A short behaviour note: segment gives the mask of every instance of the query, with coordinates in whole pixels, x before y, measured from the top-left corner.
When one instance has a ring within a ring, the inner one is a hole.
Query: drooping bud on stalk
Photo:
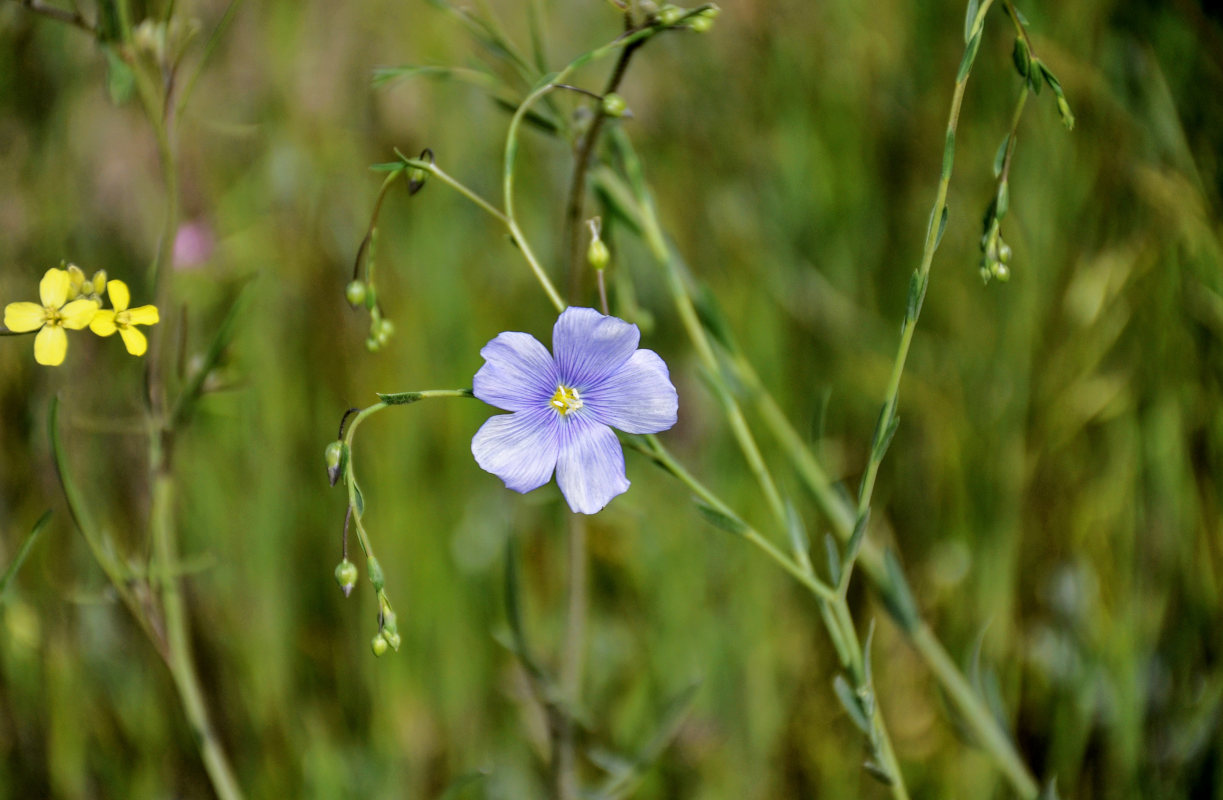
[[[375,656],[381,656],[386,653],[389,646],[388,642],[381,632],[374,636],[371,642],[371,648]]]
[[[336,581],[346,598],[350,596],[358,578],[358,569],[354,563],[345,558],[337,566],[334,573]]]
[[[362,280],[354,280],[347,284],[345,291],[345,295],[348,303],[354,308],[362,305],[365,301],[367,294],[367,286]]]
[[[337,483],[342,471],[345,444],[341,441],[337,440],[328,444],[325,451],[325,461],[330,485],[333,486]]]
[[[627,109],[627,104],[623,97],[613,92],[604,95],[601,101],[601,108],[603,113],[609,117],[616,118],[623,117]]]

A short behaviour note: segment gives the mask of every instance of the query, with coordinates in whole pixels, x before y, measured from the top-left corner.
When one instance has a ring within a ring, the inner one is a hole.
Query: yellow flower
[[[90,323],[90,329],[100,336],[107,337],[118,331],[129,353],[139,357],[147,351],[147,338],[134,326],[139,325],[151,325],[159,323],[159,312],[155,305],[148,305],[129,309],[130,293],[126,284],[119,280],[111,280],[106,284],[113,310],[99,310]]]
[[[71,281],[68,271],[52,268],[47,271],[40,282],[39,291],[41,304],[30,302],[16,302],[8,304],[5,308],[4,324],[11,331],[20,333],[38,330],[35,342],[35,359],[40,364],[54,366],[61,364],[65,358],[67,343],[65,328],[79,330],[89,325],[100,306],[95,300],[80,298],[67,303]]]
[[[107,274],[105,270],[100,270],[95,273],[92,279],[88,279],[83,271],[75,265],[69,264],[67,270],[70,281],[70,285],[67,299],[71,300],[81,297],[95,301],[101,306],[102,296],[105,291],[107,282]]]

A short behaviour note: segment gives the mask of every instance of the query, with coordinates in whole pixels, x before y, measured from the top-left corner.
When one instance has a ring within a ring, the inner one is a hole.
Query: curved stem
[[[985,0],[980,4],[969,47],[954,87],[946,130],[943,162],[920,262],[912,284],[910,304],[903,321],[900,340],[885,392],[885,398],[871,447],[871,453],[860,485],[856,519],[861,521],[869,510],[886,443],[895,420],[900,385],[922,306],[934,254],[940,242],[947,208],[946,198],[954,161],[955,137],[965,90],[981,32],[981,24],[994,0]],[[846,557],[842,578],[842,592],[850,580],[857,553],[852,550]]]

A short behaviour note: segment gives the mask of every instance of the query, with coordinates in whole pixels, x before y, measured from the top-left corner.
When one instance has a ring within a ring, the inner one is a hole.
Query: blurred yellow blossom
[[[143,355],[147,349],[147,338],[134,326],[139,325],[151,325],[159,323],[159,312],[155,305],[146,305],[129,309],[130,293],[126,284],[119,280],[110,280],[106,285],[113,309],[97,311],[90,324],[90,329],[100,336],[109,336],[118,331],[129,353],[138,356]]]
[[[39,331],[35,341],[35,359],[40,364],[54,366],[61,364],[66,356],[67,340],[65,329],[79,330],[90,324],[99,307],[99,303],[91,299],[81,298],[68,302],[71,280],[68,271],[52,268],[45,273],[39,285],[40,303],[26,302],[13,302],[5,307],[4,325],[11,331],[19,333]]]

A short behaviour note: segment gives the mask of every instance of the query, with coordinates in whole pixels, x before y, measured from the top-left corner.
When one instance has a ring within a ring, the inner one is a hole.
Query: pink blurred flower
[[[196,268],[208,261],[211,257],[215,248],[215,238],[210,227],[206,224],[198,221],[194,221],[183,224],[178,230],[174,244],[174,265],[177,270],[188,270]]]

